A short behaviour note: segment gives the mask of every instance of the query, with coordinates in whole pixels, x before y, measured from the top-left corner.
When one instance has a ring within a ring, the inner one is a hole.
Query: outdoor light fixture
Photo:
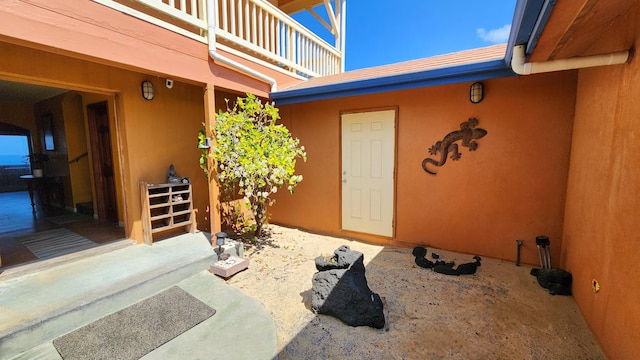
[[[483,99],[484,94],[483,93],[483,84],[479,82],[476,82],[471,85],[470,90],[470,102],[475,104],[481,102]]]
[[[218,249],[219,254],[222,254],[222,245],[224,245],[227,237],[227,233],[223,232],[219,232],[215,234],[216,238],[216,245],[220,246],[219,247],[219,251]]]
[[[154,97],[154,88],[152,83],[148,81],[144,81],[141,85],[141,89],[143,98],[147,100],[152,100]]]

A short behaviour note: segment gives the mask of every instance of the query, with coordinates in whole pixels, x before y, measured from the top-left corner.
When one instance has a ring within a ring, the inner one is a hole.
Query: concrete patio
[[[56,338],[171,287],[176,285],[216,310],[216,314],[143,357],[149,359],[186,358],[269,359],[278,358],[275,324],[262,304],[233,288],[207,270],[214,261],[214,252],[205,233],[180,235],[157,242],[153,246],[133,245],[129,240],[64,257],[8,269],[0,274],[0,359],[62,359],[51,342]],[[244,346],[237,346],[240,338]]]

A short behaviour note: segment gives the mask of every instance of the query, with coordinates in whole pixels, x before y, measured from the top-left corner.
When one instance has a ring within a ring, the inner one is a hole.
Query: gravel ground
[[[484,258],[476,275],[448,276],[415,266],[412,249],[379,246],[343,239],[319,235],[270,224],[268,240],[252,245],[245,245],[245,257],[250,259],[250,268],[228,279],[227,283],[263,303],[277,324],[279,355],[280,360],[298,359],[606,359],[582,317],[572,296],[553,296],[539,286],[535,278],[529,274],[530,266],[517,267],[511,262]],[[316,271],[314,261],[317,256],[330,256],[341,244],[363,253],[369,287],[385,298],[388,305],[388,331],[365,327],[351,327],[330,316],[314,314],[311,310],[311,278]],[[456,253],[430,248],[427,258],[435,251],[444,260],[459,263],[471,262],[473,255]]]

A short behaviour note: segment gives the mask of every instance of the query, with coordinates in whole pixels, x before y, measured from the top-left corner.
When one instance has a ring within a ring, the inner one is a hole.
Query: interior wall
[[[68,201],[67,206],[72,208],[77,211],[76,205],[79,203],[92,202],[91,181],[85,124],[84,109],[82,101],[82,95],[76,92],[70,92],[63,100],[62,106],[63,106],[65,129],[65,136],[67,140],[70,183],[70,188],[66,193]],[[87,153],[87,157],[82,155]]]
[[[64,189],[65,199],[61,199],[53,198],[52,200],[55,204],[73,207],[72,203],[68,203],[70,200],[70,192],[71,186],[69,172],[67,139],[65,132],[65,115],[62,103],[66,95],[62,94],[39,102],[34,105],[34,110],[37,127],[40,133],[38,137],[33,139],[34,147],[41,149],[41,152],[48,155],[49,159],[43,166],[45,176],[56,176],[62,179]],[[45,148],[44,139],[42,132],[47,125],[49,117],[52,121],[53,138],[54,150],[48,150]],[[58,195],[55,191],[52,196]],[[39,146],[34,145],[39,144]]]
[[[69,181],[65,190],[65,202],[66,206],[76,212],[76,204],[83,202],[90,202],[92,198],[89,173],[88,158],[87,156],[80,158],[76,161],[70,162],[87,151],[87,143],[85,135],[84,119],[84,115],[81,95],[71,91],[62,100],[63,118],[67,148],[66,160],[69,173]]]
[[[34,112],[32,104],[13,102],[8,102],[0,101],[0,122],[18,126],[29,130],[34,138],[37,138],[38,131],[36,125]]]
[[[562,73],[489,80],[485,82],[485,98],[480,104],[471,104],[468,97],[470,83],[465,83],[288,105],[281,108],[282,121],[305,147],[308,157],[307,163],[298,162],[298,170],[305,178],[292,195],[285,191],[278,193],[277,202],[271,209],[272,222],[302,228],[316,232],[359,239],[384,244],[406,246],[421,245],[516,261],[516,239],[523,239],[522,262],[538,264],[535,236],[544,234],[551,238],[552,259],[558,264],[562,239],[563,215],[575,96],[576,72]],[[373,110],[381,107],[394,107],[398,108],[395,236],[391,238],[372,237],[365,234],[345,232],[340,229],[340,111]],[[422,160],[430,156],[427,149],[450,132],[460,129],[460,124],[475,116],[479,121],[478,127],[488,130],[488,134],[478,141],[479,147],[474,153],[460,145],[462,157],[459,161],[448,160],[444,166],[436,168],[437,175],[427,174],[421,167]]]
[[[573,274],[573,293],[583,315],[594,332],[608,357],[612,359],[635,359],[640,351],[640,313],[637,271],[640,252],[638,245],[637,225],[640,218],[640,168],[638,158],[640,151],[640,104],[636,99],[640,91],[640,63],[636,55],[629,64],[580,70],[578,80],[576,110],[571,161],[568,184],[562,255],[566,268]],[[624,27],[602,34],[601,42],[630,38],[636,50],[640,45],[640,6],[637,2],[619,23]],[[598,280],[600,292],[593,291],[593,280]]]

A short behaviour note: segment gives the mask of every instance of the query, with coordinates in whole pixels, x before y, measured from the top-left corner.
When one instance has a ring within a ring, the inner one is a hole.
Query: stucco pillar
[[[208,159],[209,176],[208,178],[209,200],[209,218],[211,233],[214,234],[217,232],[221,231],[220,216],[219,189],[215,180],[214,181],[215,171],[212,159]],[[211,137],[211,146],[215,146],[215,139],[210,131],[213,127],[215,123],[216,102],[215,101],[215,85],[210,83],[206,85],[204,95],[205,121],[205,129],[208,137]]]

